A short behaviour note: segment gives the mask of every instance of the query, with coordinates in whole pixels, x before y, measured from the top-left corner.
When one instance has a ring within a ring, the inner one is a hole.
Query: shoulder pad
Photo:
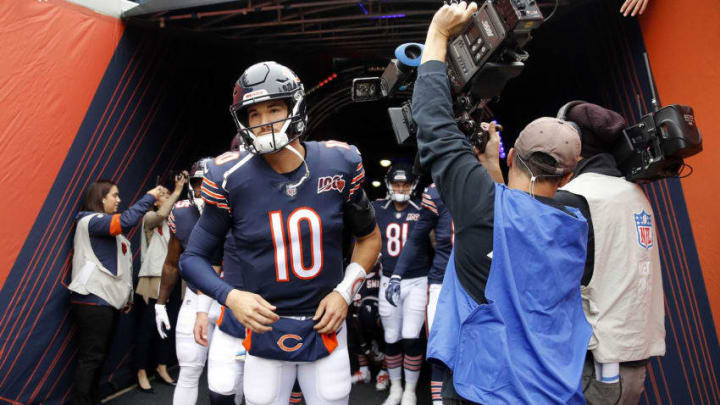
[[[334,150],[336,151],[349,161],[357,163],[357,162],[361,161],[361,154],[358,148],[354,145],[339,141],[331,140],[319,142],[320,145],[327,149]]]

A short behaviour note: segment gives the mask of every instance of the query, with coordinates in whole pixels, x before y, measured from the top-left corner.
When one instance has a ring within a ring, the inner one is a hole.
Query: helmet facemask
[[[388,198],[393,201],[400,203],[404,203],[410,201],[412,195],[418,183],[418,179],[412,174],[412,169],[409,167],[401,166],[399,167],[391,167],[388,172],[385,179],[385,183],[388,193]],[[400,190],[395,190],[392,184],[396,182],[409,185],[407,192],[400,192]]]
[[[262,96],[245,100],[241,103],[231,106],[230,111],[237,128],[239,136],[246,149],[255,154],[273,153],[280,150],[303,134],[306,126],[306,119],[302,89],[301,88],[290,96],[269,99]],[[288,117],[251,126],[249,122],[247,110],[250,106],[273,100],[283,100],[288,108]],[[270,126],[270,133],[256,135],[254,130]],[[277,123],[282,123],[282,127],[277,131],[275,127]]]
[[[416,182],[410,183],[409,189],[407,193],[402,193],[394,190],[391,182],[387,182],[386,185],[388,192],[388,197],[393,201],[401,203],[410,201],[411,197],[416,185]]]

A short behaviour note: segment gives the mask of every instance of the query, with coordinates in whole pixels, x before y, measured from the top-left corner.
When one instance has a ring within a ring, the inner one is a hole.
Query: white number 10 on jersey
[[[323,264],[322,247],[322,222],[320,216],[312,209],[308,207],[302,207],[294,210],[287,218],[287,233],[281,211],[274,211],[269,213],[270,228],[272,236],[275,254],[276,281],[281,282],[289,282],[288,257],[287,251],[289,245],[290,255],[290,266],[297,279],[310,279],[315,277],[321,272]],[[303,220],[309,225],[312,261],[307,268],[304,264],[303,249],[300,226]]]

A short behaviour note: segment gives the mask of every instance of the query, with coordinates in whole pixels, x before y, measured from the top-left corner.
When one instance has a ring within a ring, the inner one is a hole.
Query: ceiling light
[[[381,160],[379,161],[381,162],[379,162],[382,167],[388,167],[393,163],[389,160],[385,159]]]
[[[371,182],[373,183],[371,183],[373,187],[377,188],[381,186],[381,182],[377,180],[373,181]]]

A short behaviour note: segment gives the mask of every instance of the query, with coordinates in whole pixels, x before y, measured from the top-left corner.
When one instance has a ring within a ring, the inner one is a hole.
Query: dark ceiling
[[[233,82],[248,65],[263,60],[275,60],[292,68],[303,79],[310,107],[309,140],[336,139],[351,142],[362,150],[369,180],[381,180],[385,171],[377,162],[382,158],[411,161],[415,153],[414,145],[399,145],[395,142],[386,107],[399,104],[399,99],[368,103],[353,103],[350,99],[350,86],[353,78],[380,75],[398,45],[407,42],[422,42],[433,14],[443,2],[437,1],[350,1],[346,0],[292,1],[147,0],[124,16],[128,25],[152,33],[174,37],[173,46],[184,49],[186,67],[174,65],[168,69],[184,68],[190,72],[189,80],[199,80],[203,91],[197,95],[197,112],[203,123],[196,125],[203,130],[231,134],[234,130],[227,111]],[[506,145],[511,145],[520,129],[532,119],[542,115],[552,115],[564,101],[573,99],[600,100],[599,78],[604,76],[603,68],[598,66],[597,45],[607,42],[605,22],[611,16],[615,21],[616,5],[603,0],[584,0],[571,3],[560,0],[558,12],[537,30],[527,49],[531,56],[522,75],[508,83],[500,99],[490,105],[507,130],[503,135]],[[552,12],[555,1],[541,3],[544,14]],[[199,2],[214,3],[202,6],[169,9]],[[370,189],[370,194],[378,197],[383,191]]]

